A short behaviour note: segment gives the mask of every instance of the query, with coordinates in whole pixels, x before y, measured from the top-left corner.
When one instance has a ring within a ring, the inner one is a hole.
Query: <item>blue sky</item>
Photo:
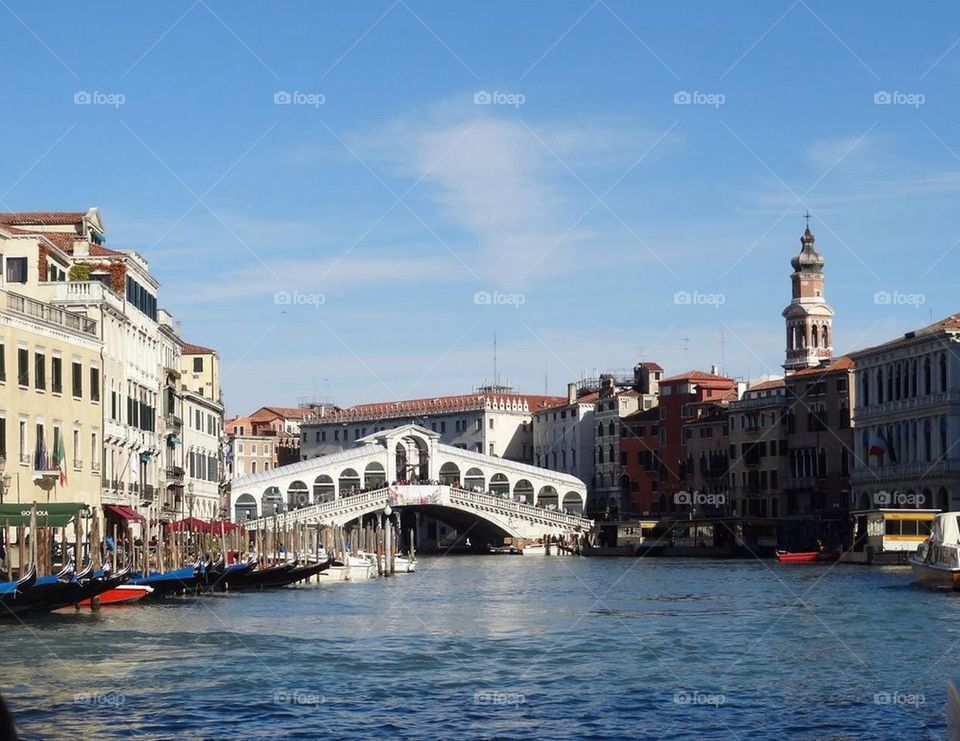
[[[492,376],[492,339],[497,333],[500,377],[527,392],[562,392],[565,383],[593,370],[630,367],[639,357],[657,360],[670,372],[722,362],[727,374],[752,378],[779,370],[785,340],[780,312],[789,299],[788,270],[809,208],[818,247],[827,259],[827,298],[835,308],[835,347],[840,352],[862,347],[959,310],[954,288],[960,253],[959,9],[948,3],[798,2],[731,3],[539,2],[215,2],[45,4],[5,1],[3,78],[7,112],[0,124],[7,146],[0,176],[0,208],[16,210],[101,208],[111,246],[142,251],[162,283],[161,303],[182,321],[186,339],[220,349],[228,412],[245,413],[262,404],[293,404],[301,394],[331,397],[341,404],[462,392]],[[689,305],[674,303],[678,291],[695,297]]]

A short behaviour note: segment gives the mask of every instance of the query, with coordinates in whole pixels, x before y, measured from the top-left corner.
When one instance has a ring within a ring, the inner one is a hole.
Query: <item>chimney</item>
[[[714,364],[712,365],[711,366],[711,375],[718,376],[719,376],[719,369],[718,365]]]
[[[567,383],[567,403],[571,404],[575,403],[577,397],[576,388],[576,383]]]

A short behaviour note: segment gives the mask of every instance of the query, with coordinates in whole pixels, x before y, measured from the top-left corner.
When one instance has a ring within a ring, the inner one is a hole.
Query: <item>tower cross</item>
[[[809,221],[811,217],[811,215],[809,211],[809,209],[806,209],[804,214],[803,215],[806,221],[806,227],[809,228]]]

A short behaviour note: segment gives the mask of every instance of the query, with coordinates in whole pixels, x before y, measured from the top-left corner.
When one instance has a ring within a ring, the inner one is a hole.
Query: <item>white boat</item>
[[[394,573],[412,573],[416,571],[416,558],[410,558],[406,556],[398,555],[394,555]]]
[[[960,589],[960,512],[946,512],[934,516],[929,538],[921,544],[915,553],[910,555],[907,560],[919,582],[924,586],[933,587]]]
[[[526,556],[531,555],[535,556],[538,555],[542,556],[547,554],[546,545],[541,541],[535,541],[523,546],[521,550],[522,555]]]

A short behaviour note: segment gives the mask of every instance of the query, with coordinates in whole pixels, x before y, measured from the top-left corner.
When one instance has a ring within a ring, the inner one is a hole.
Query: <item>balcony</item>
[[[167,414],[165,418],[165,424],[168,429],[178,430],[182,430],[183,422],[181,418],[175,414]]]
[[[813,476],[806,476],[802,477],[786,477],[784,480],[784,488],[788,490],[819,490],[823,488],[825,482],[825,478]]]
[[[182,482],[184,475],[184,469],[179,466],[168,466],[165,471],[167,482]]]
[[[7,293],[7,309],[76,332],[97,338],[97,322],[82,315],[69,312],[42,302],[12,293]]]
[[[60,471],[54,456],[47,454],[42,454],[38,452],[33,458],[33,462],[32,475],[34,480],[54,480],[60,477]]]
[[[53,300],[59,302],[77,305],[87,305],[105,302],[116,310],[122,311],[124,306],[124,299],[99,281],[93,280],[91,281],[73,281],[52,283],[46,284],[54,289]]]
[[[155,495],[155,486],[148,484],[143,485],[142,501],[145,503],[152,503],[154,499]]]

